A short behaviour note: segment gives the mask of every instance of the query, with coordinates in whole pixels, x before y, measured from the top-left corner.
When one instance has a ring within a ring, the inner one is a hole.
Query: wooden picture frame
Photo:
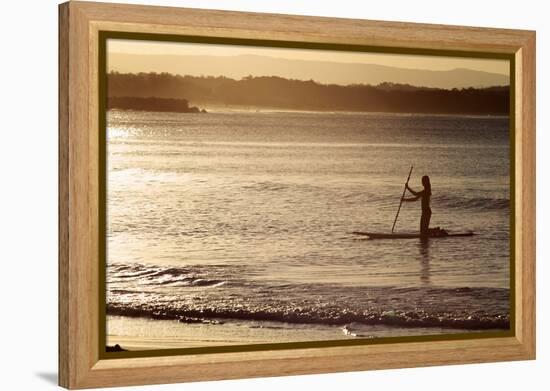
[[[531,31],[279,15],[70,1],[59,5],[59,384],[69,389],[301,374],[533,359],[535,355],[535,32]],[[102,188],[100,173],[106,168],[101,160],[99,82],[100,35],[105,31],[161,34],[165,36],[188,36],[221,39],[260,40],[268,42],[295,42],[331,45],[392,48],[396,50],[431,53],[438,51],[502,54],[510,57],[515,64],[512,119],[515,130],[515,231],[513,235],[514,268],[511,272],[514,284],[512,314],[514,329],[509,336],[496,338],[489,336],[473,339],[396,340],[366,344],[327,344],[323,347],[295,346],[291,349],[232,349],[222,352],[163,356],[106,358],[100,348],[103,309],[98,305],[102,296],[100,261],[103,240],[98,233],[103,218],[99,210]]]

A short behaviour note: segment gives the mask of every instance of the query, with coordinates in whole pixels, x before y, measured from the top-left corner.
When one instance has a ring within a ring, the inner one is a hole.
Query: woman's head
[[[430,181],[429,176],[425,175],[422,178],[422,184],[424,188],[431,192],[431,185]]]

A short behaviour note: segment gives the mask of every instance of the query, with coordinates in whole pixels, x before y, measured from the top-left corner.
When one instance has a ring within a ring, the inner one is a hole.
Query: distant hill
[[[281,109],[294,110],[427,113],[470,114],[494,114],[505,115],[509,113],[509,87],[505,86],[500,87],[457,89],[450,90],[420,87],[391,83],[382,83],[376,86],[360,84],[347,86],[322,84],[311,81],[291,80],[273,76],[249,77],[239,80],[223,77],[200,77],[150,73],[131,74],[109,73],[108,78],[108,98],[122,97],[184,99],[202,107],[214,106]]]
[[[476,88],[509,85],[509,77],[505,75],[468,69],[457,69],[442,71],[403,68],[371,64],[350,63],[285,59],[259,55],[215,56],[151,55],[118,53],[109,53],[109,70],[124,73],[152,72],[161,73],[165,72],[177,75],[206,76],[223,76],[237,80],[247,76],[259,77],[269,75],[306,81],[311,79],[322,83],[347,85],[355,83],[359,80],[363,84],[375,85],[389,81],[394,83],[447,89],[472,87]]]

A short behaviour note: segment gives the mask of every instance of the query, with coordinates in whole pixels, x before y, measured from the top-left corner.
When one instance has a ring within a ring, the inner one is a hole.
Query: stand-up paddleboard
[[[363,232],[355,231],[351,234],[366,236],[371,239],[416,239],[420,238],[420,233],[383,233]],[[441,238],[458,237],[467,237],[475,235],[471,231],[469,232],[448,233],[444,234],[432,234],[428,236],[431,239]]]
[[[394,221],[392,227],[391,232],[389,233],[364,232],[356,231],[352,232],[352,234],[366,236],[370,239],[417,239],[421,238],[420,232],[416,233],[395,233],[394,231],[395,227],[403,201],[405,200],[405,195],[412,172],[414,166],[411,166],[403,191]],[[465,232],[451,233],[439,227],[428,228],[428,234],[427,238],[433,239],[438,238],[461,237],[467,237],[475,235],[472,231]],[[416,196],[415,200],[419,198],[418,193],[410,191]]]

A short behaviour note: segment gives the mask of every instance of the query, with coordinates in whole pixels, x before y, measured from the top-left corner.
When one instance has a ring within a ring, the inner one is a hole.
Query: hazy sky
[[[204,63],[203,74],[213,76],[226,75],[230,77],[261,74],[257,63],[239,60],[236,56],[255,55],[279,60],[277,64],[286,64],[287,68],[295,66],[308,66],[303,61],[311,62],[310,66],[314,68],[319,62],[348,64],[346,69],[350,69],[351,64],[366,64],[396,67],[402,69],[411,69],[433,71],[448,71],[456,69],[466,69],[491,73],[493,77],[509,76],[509,61],[502,60],[413,55],[368,53],[299,49],[273,48],[226,45],[198,44],[109,39],[107,45],[108,54],[136,54],[141,56],[109,56],[107,69],[123,72],[157,72],[161,71],[173,73],[187,74],[185,67],[187,60],[189,65],[189,74],[196,74],[197,64],[192,64],[193,58],[200,59]],[[321,82],[334,82],[338,68],[333,65],[322,72],[326,72],[326,77],[316,68],[315,80]],[[274,66],[277,76],[297,78],[295,70],[285,68],[285,66]],[[355,75],[346,75],[346,82],[364,83],[365,74],[358,69]],[[211,61],[204,61],[204,56],[212,56]],[[154,57],[162,58],[164,60],[154,62]],[[303,60],[301,61],[285,62],[280,60]],[[274,74],[274,69],[269,69],[268,75]],[[478,82],[479,85],[490,85],[491,83]],[[410,84],[418,84],[414,80],[410,80]]]

